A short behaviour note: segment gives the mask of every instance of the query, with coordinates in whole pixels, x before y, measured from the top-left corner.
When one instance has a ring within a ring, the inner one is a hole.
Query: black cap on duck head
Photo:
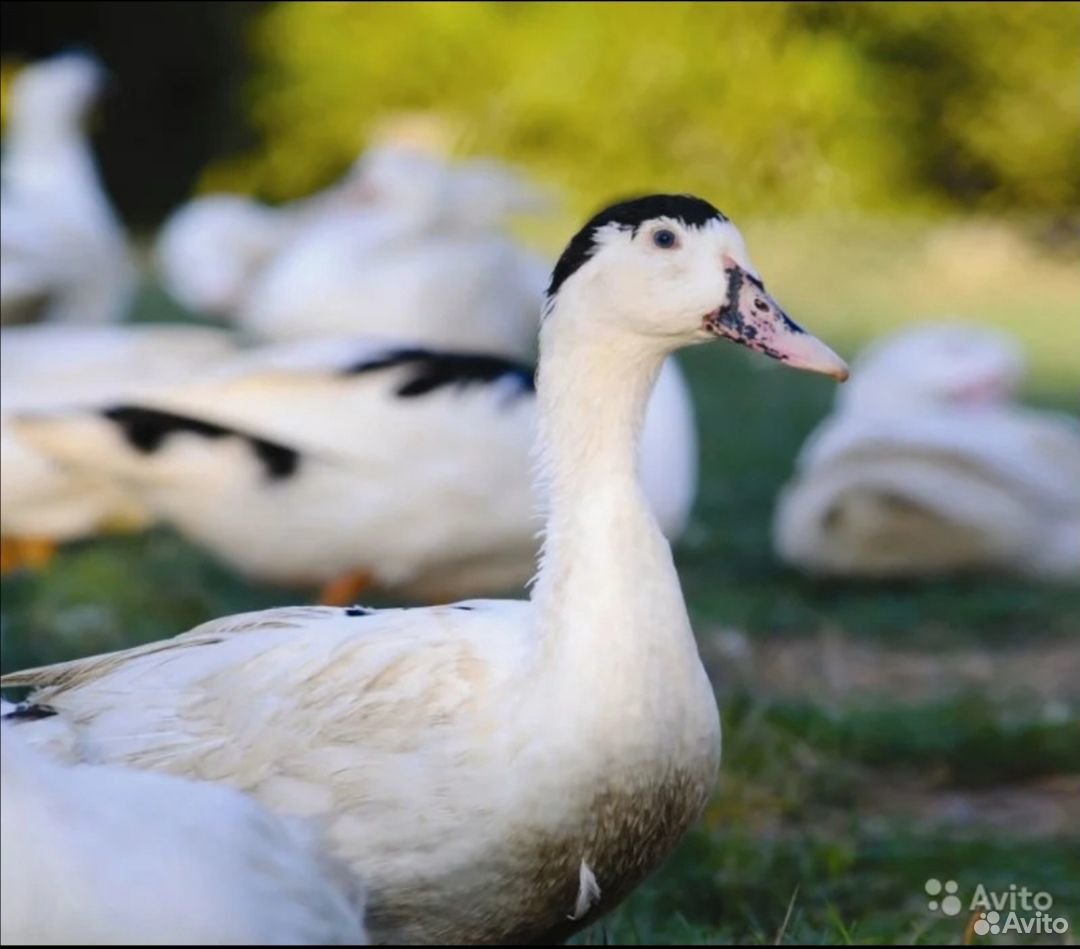
[[[590,258],[597,248],[596,234],[610,224],[635,232],[645,222],[659,218],[671,218],[689,226],[701,227],[711,221],[724,222],[730,220],[709,202],[695,196],[682,194],[654,194],[622,200],[609,206],[594,215],[569,242],[555,265],[547,291],[548,299],[555,295],[564,282]]]

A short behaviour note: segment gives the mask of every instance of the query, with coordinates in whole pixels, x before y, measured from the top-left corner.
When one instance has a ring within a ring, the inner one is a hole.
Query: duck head
[[[667,350],[716,339],[731,341],[796,368],[829,375],[841,381],[848,377],[847,365],[837,354],[794,322],[769,294],[749,257],[744,239],[733,223],[710,203],[694,196],[659,194],[620,202],[596,214],[572,239],[556,264],[547,293],[546,319],[575,321],[580,332],[637,335]]]
[[[12,88],[12,121],[22,127],[45,130],[55,129],[65,131],[73,127],[81,127],[106,88],[107,74],[101,63],[93,56],[83,52],[66,52],[26,66],[16,75]]]

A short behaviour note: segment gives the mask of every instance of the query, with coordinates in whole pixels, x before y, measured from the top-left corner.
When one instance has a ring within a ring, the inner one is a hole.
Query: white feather
[[[4,897],[0,907],[0,940],[5,944],[85,944],[366,944],[360,897],[352,892],[343,872],[319,852],[318,836],[298,823],[276,818],[242,793],[220,786],[111,766],[56,764],[22,743],[18,725],[0,727],[3,746],[0,762],[0,875]]]

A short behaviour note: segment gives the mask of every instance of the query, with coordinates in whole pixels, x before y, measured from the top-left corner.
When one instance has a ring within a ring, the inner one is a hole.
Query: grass
[[[987,576],[907,584],[813,583],[776,564],[767,536],[772,502],[802,441],[829,407],[832,383],[776,369],[720,345],[683,354],[697,404],[702,447],[702,493],[677,559],[696,628],[717,685],[726,733],[722,780],[704,818],[667,865],[609,919],[578,938],[583,943],[774,943],[838,944],[963,942],[969,917],[930,913],[922,884],[930,877],[956,880],[965,896],[978,884],[1004,890],[1011,882],[1049,892],[1074,934],[1080,924],[1080,643],[1079,591]],[[991,222],[922,229],[914,223],[761,222],[746,228],[759,266],[793,315],[848,354],[869,338],[913,317],[964,314],[1016,331],[1032,355],[1030,399],[1076,412],[1080,283],[1074,259],[1058,260]],[[4,670],[113,648],[177,633],[211,616],[306,599],[311,591],[256,588],[244,584],[164,528],[140,537],[107,538],[66,548],[46,573],[5,577],[0,602]],[[158,295],[149,294],[140,315],[157,319],[171,312]]]
[[[727,745],[721,785],[703,820],[667,866],[607,921],[603,936],[596,927],[581,941],[608,941],[620,944],[691,944],[772,943],[782,928],[787,944],[946,944],[960,942],[969,914],[951,918],[928,912],[923,885],[928,878],[955,879],[966,896],[979,884],[1004,892],[1014,882],[1051,893],[1057,913],[1077,919],[1077,838],[1033,835],[1020,826],[933,824],[913,811],[874,809],[879,785],[913,774],[934,773],[937,789],[974,780],[1025,787],[1043,770],[1080,769],[1080,751],[1075,722],[1060,727],[1056,748],[1035,740],[1030,753],[1012,758],[1025,739],[976,712],[980,702],[910,708],[889,702],[871,710],[807,708],[742,696],[725,707]],[[927,731],[941,734],[926,740]]]

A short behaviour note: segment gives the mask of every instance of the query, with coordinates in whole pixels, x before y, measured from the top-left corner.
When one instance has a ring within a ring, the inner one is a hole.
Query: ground
[[[704,818],[667,865],[611,918],[579,938],[586,943],[979,943],[966,905],[977,885],[1004,892],[1013,883],[1052,894],[1052,915],[1068,917],[1070,936],[1020,937],[1025,942],[1076,941],[1080,885],[1080,599],[1076,587],[1045,588],[996,576],[911,584],[815,584],[776,564],[767,542],[771,505],[802,440],[828,408],[833,383],[785,372],[722,344],[683,354],[696,399],[703,454],[701,497],[677,557],[703,654],[716,686],[726,734],[721,782]],[[760,222],[746,229],[758,268],[791,314],[848,355],[875,335],[912,318],[955,315],[984,320],[1018,333],[1033,358],[1028,400],[1074,412],[1080,327],[1075,315],[1080,282],[1074,258],[1028,239],[1023,230],[986,223],[928,227],[920,222],[806,222]],[[307,599],[312,591],[251,588],[164,529],[141,537],[112,538],[67,548],[45,574],[6,577],[2,590],[3,669],[90,653],[177,633],[214,615]],[[965,909],[951,918],[929,909],[924,884],[930,879],[956,881]],[[158,294],[146,294],[141,315],[151,319],[169,311]]]

